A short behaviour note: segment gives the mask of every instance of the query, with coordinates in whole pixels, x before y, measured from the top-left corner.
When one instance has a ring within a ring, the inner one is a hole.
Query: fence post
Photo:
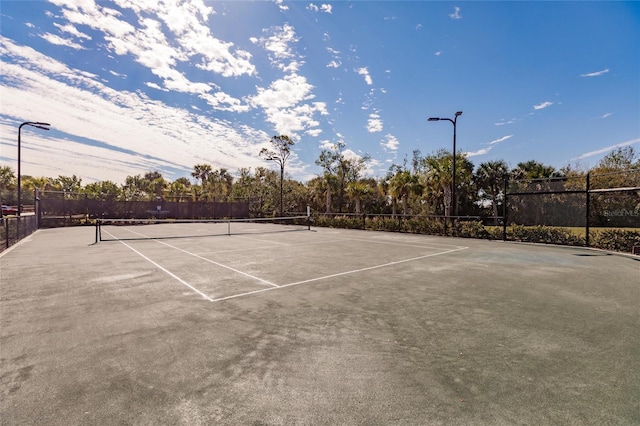
[[[589,221],[590,215],[590,173],[587,173],[586,180],[586,188],[585,192],[586,200],[586,221],[585,232],[586,230],[585,239],[585,243],[586,247],[590,247],[590,239],[589,235],[590,231]]]
[[[505,178],[504,183],[504,191],[503,212],[503,241],[507,241],[507,208],[508,182],[508,178]]]

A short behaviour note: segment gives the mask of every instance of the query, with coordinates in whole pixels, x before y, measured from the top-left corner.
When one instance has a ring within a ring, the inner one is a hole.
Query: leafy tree
[[[53,180],[53,185],[55,188],[65,192],[66,193],[77,193],[81,192],[82,188],[82,179],[75,175],[71,176],[72,177],[59,175],[58,178]]]
[[[8,166],[2,166],[0,169],[0,190],[6,190],[14,188],[16,184],[16,176],[12,168]]]
[[[494,219],[494,225],[498,225],[498,207],[499,199],[505,195],[503,194],[504,182],[509,174],[509,168],[504,159],[486,162],[480,164],[476,173],[475,178],[476,184],[478,188],[481,200],[486,199],[490,200]]]
[[[124,183],[122,187],[122,195],[126,201],[132,201],[143,200],[148,199],[148,195],[146,191],[147,187],[147,183],[141,175],[137,175],[133,176],[127,176]]]
[[[285,135],[280,135],[278,136],[273,136],[270,141],[273,149],[264,148],[260,151],[259,155],[267,160],[277,163],[280,169],[280,215],[284,215],[283,198],[284,172],[286,163],[291,154],[291,147],[296,143]]]
[[[231,190],[233,183],[233,178],[226,168],[221,168],[218,170],[213,170],[206,179],[203,186],[207,193],[209,199],[213,200],[220,199],[224,199],[231,194]]]
[[[161,173],[156,171],[147,172],[142,179],[141,184],[142,184],[142,188],[149,198],[158,197],[163,197],[163,192],[167,183]]]
[[[8,203],[14,203],[14,195],[11,193],[16,189],[17,183],[16,176],[12,168],[8,166],[2,166],[0,169],[0,197],[3,204]]]
[[[326,186],[327,214],[332,204],[332,193],[336,191],[338,198],[338,211],[342,212],[347,185],[361,178],[362,173],[365,169],[370,158],[369,154],[361,157],[353,155],[347,157],[346,146],[343,142],[338,142],[329,149],[323,149],[319,157],[315,163],[323,168],[323,176],[326,182]]]
[[[122,193],[122,188],[115,183],[110,180],[90,183],[84,186],[83,191],[88,197],[103,200],[114,200],[119,198]]]

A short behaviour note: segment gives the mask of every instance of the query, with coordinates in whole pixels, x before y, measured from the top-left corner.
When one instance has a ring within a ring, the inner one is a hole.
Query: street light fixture
[[[19,126],[18,137],[18,155],[17,162],[18,160],[17,171],[17,178],[18,194],[17,192],[18,203],[17,216],[20,216],[22,211],[21,194],[21,131],[23,126],[29,126],[45,130],[50,130],[49,128],[50,124],[42,122],[24,122]]]
[[[428,118],[428,121],[442,121],[442,120],[451,122],[453,125],[453,155],[452,188],[452,199],[453,209],[452,215],[455,221],[455,216],[457,216],[457,210],[456,187],[456,128],[457,118],[464,112],[459,111],[454,114],[454,119],[434,117]]]

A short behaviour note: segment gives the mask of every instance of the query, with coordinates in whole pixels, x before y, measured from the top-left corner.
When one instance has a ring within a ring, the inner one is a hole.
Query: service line
[[[267,291],[273,290],[277,288],[282,288],[294,286],[341,276],[377,269],[404,263],[441,255],[450,253],[466,249],[469,247],[458,247],[458,248],[411,258],[386,263],[363,268],[337,273],[315,278],[295,282],[281,285],[273,288],[267,288],[218,298],[212,300],[212,302],[217,302],[226,300],[250,295]]]
[[[119,242],[161,270],[175,279],[182,284],[201,296],[205,299],[209,301],[215,301],[211,297],[201,291],[188,283],[170,271],[148,257],[128,244],[121,240]],[[116,237],[107,231],[103,231],[110,235],[114,238]]]
[[[220,263],[207,258],[200,255],[183,249],[153,238],[132,230],[128,229],[126,230],[130,232],[134,233],[143,237],[148,238],[153,241],[166,246],[182,252],[189,255],[205,261],[215,265],[232,271],[262,283],[276,288],[280,286],[258,277],[252,275],[229,266]]]

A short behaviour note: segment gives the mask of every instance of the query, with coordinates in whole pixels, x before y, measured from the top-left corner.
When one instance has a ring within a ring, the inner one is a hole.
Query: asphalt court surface
[[[0,255],[0,424],[227,424],[231,425],[350,424],[385,425],[640,424],[640,260],[636,257],[585,249],[375,232],[314,228],[310,231],[252,233],[194,238],[138,239],[95,243],[93,228],[43,229]],[[139,237],[152,228],[134,227]]]
[[[302,227],[292,231],[253,234],[261,228],[259,224],[255,229],[249,229],[246,234],[228,236],[220,235],[209,238],[175,238],[124,240],[115,248],[114,257],[121,251],[130,255],[134,253],[169,274],[196,294],[210,301],[218,301],[290,286],[306,284],[345,275],[355,275],[363,271],[387,268],[413,261],[466,249],[466,246],[431,242],[424,240],[407,241],[385,234],[370,235],[366,238],[345,235],[337,230],[304,231]],[[126,227],[107,227],[102,231],[112,236],[129,237]],[[154,232],[147,232],[144,227],[128,227],[135,237],[152,238]],[[206,234],[207,229],[194,229],[193,234]],[[100,244],[119,244],[109,241]]]

